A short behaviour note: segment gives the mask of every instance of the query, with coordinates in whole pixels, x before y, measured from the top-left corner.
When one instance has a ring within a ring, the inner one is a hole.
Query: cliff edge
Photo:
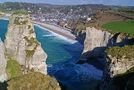
[[[47,55],[43,50],[40,43],[36,40],[36,36],[34,30],[34,28],[30,20],[28,15],[18,14],[13,14],[10,18],[9,23],[8,30],[6,34],[5,45],[6,50],[5,51],[6,56],[7,60],[11,59],[15,60],[21,65],[25,66],[25,68],[30,69],[34,69],[34,71],[36,71],[40,72],[44,74],[47,74],[47,66],[45,62],[47,57]]]
[[[7,80],[6,67],[7,63],[5,55],[4,56],[5,48],[3,43],[0,38],[0,81],[3,82],[6,80]]]

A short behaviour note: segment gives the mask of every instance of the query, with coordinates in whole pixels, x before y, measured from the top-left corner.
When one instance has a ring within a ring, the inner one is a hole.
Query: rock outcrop
[[[107,49],[106,51],[108,59],[107,59],[109,63],[109,72],[111,77],[118,76],[116,75],[123,74],[130,69],[134,67],[134,55],[133,57],[134,53],[134,45],[127,45],[122,47],[116,46],[112,47]]]
[[[129,70],[134,67],[134,59],[133,55],[134,53],[133,46],[132,47],[130,46],[129,48],[129,45],[133,45],[134,44],[133,42],[133,38],[128,38],[128,35],[127,35],[123,33],[118,32],[116,33],[107,31],[99,30],[93,27],[87,27],[85,33],[86,31],[86,37],[84,43],[84,48],[83,53],[80,59],[81,61],[78,63],[87,63],[91,64],[96,67],[102,70],[103,70],[103,74],[102,83],[100,85],[100,90],[117,90],[114,88],[116,88],[114,84],[113,86],[113,78],[114,78],[119,75],[122,74],[126,73]],[[112,48],[115,47],[115,49],[110,51],[111,55],[106,52],[108,48]],[[98,67],[100,66],[104,67],[102,68]]]
[[[126,78],[131,78],[130,72],[132,73],[134,69],[133,70],[134,66],[134,45],[127,45],[122,47],[118,46],[115,46],[111,47],[106,50],[107,58],[107,63],[105,69],[104,75],[103,82],[101,86],[101,89],[99,90],[125,90],[123,89],[118,89],[121,88],[120,85],[123,85],[119,83],[121,82],[119,81],[124,81],[121,83],[124,83],[124,86],[121,87],[123,88],[125,85],[128,79]]]
[[[109,56],[110,64],[109,68],[110,66],[110,73],[111,77],[117,76],[118,75],[123,74],[127,71],[133,67],[134,67],[134,58],[130,59],[124,58],[118,59],[114,57],[113,58],[110,54]]]
[[[86,58],[90,55],[87,54],[93,53],[97,55],[98,54],[103,51],[105,47],[107,47],[110,42],[110,40],[112,36],[112,34],[106,31],[99,30],[93,27],[92,28],[88,27],[86,29],[86,37],[84,42],[84,46],[83,55],[81,58],[82,59]]]
[[[88,51],[92,51],[94,48],[99,47],[106,47],[109,42],[109,40],[111,37],[112,36],[109,32],[96,29],[97,28],[92,28],[88,27],[86,30],[86,38],[84,44],[84,49],[83,53]]]
[[[47,74],[47,67],[45,61],[47,57],[47,55],[43,50],[41,47],[41,45],[36,39],[36,37],[33,26],[30,20],[28,15],[18,15],[14,14],[16,15],[12,15],[9,21],[9,25],[7,34],[6,35],[5,44],[6,50],[5,54],[6,52],[7,59],[12,58],[13,58],[13,59],[18,61],[20,65],[22,65],[29,69],[35,69],[33,70],[38,71],[44,74]]]
[[[7,80],[6,67],[7,63],[5,55],[4,56],[5,48],[3,43],[0,38],[0,82],[5,82],[3,81]]]

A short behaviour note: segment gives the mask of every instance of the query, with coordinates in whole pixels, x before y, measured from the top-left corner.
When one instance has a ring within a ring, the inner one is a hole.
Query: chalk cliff
[[[21,90],[22,88],[26,88],[27,90],[31,89],[35,89],[40,90],[40,89],[51,90],[61,90],[61,89],[58,82],[53,78],[47,75],[47,67],[46,63],[47,55],[42,48],[40,43],[36,40],[36,35],[34,31],[34,27],[31,22],[28,15],[22,14],[13,14],[10,18],[7,32],[5,36],[6,37],[3,44],[0,38],[0,84],[0,90],[3,90],[3,88],[10,90]],[[34,81],[35,79],[35,83]]]
[[[3,43],[0,38],[0,81],[3,82],[6,80],[7,80],[6,67],[7,63],[5,55],[4,56],[5,48]]]
[[[5,45],[6,48],[5,53],[7,57],[7,59],[12,58],[13,58],[13,59],[18,61],[20,65],[22,65],[29,69],[35,69],[33,70],[38,71],[44,74],[47,74],[47,66],[45,62],[47,57],[47,55],[43,50],[41,47],[41,45],[36,39],[36,37],[33,26],[30,20],[28,15],[12,15],[9,21],[9,23],[8,30],[6,34]]]
[[[99,30],[93,27],[91,28],[92,27],[87,27],[85,33],[86,31],[86,37],[84,41],[84,46],[83,55],[81,56],[81,60],[86,60],[89,56],[90,54],[99,55],[101,53],[102,55],[102,53],[109,44],[113,44],[112,43],[110,40],[113,35],[110,33],[106,31]]]
[[[128,36],[123,33],[112,33],[107,31],[99,30],[93,27],[87,27],[85,33],[86,33],[86,37],[84,43],[84,47],[83,54],[80,59],[81,61],[81,63],[86,63],[86,62],[95,66],[96,67],[100,67],[98,68],[103,70],[102,86],[101,84],[100,86],[100,90],[117,90],[115,89],[116,87],[110,82],[112,82],[112,78],[116,77],[118,75],[126,73],[129,70],[134,67],[134,58],[133,56],[134,52],[133,47],[130,46],[133,44],[134,44],[133,42],[134,40],[132,38],[128,38]],[[109,49],[107,48],[111,48],[111,49],[110,53],[106,52],[105,50]],[[101,65],[104,68],[100,68]],[[111,52],[112,54],[112,55],[110,54]],[[96,64],[97,62],[97,66]],[[126,46],[127,45],[129,46]],[[113,49],[114,48],[116,49]]]
[[[118,59],[114,57],[109,56],[111,62],[110,65],[110,73],[111,77],[113,77],[117,75],[125,73],[125,72],[133,67],[134,67],[134,58],[130,59],[124,59],[126,58]]]
[[[134,53],[134,45],[130,45],[122,47],[115,46],[117,47],[112,47],[107,50],[107,53],[109,65],[109,72],[111,77],[117,76],[118,75],[123,74],[129,70],[130,69],[134,67],[134,55],[133,57]]]
[[[107,54],[107,67],[105,69],[104,75],[103,82],[100,88],[100,90],[126,90],[124,89],[128,90],[130,89],[126,89],[126,87],[130,87],[126,84],[130,81],[130,83],[132,79],[133,81],[132,77],[133,79],[134,68],[133,70],[134,66],[134,45],[128,45],[123,47],[115,46],[110,48],[106,50]],[[133,87],[132,85],[131,87]]]
[[[93,27],[92,28],[88,27],[86,30],[86,38],[84,44],[84,49],[83,53],[88,51],[92,51],[94,48],[99,47],[106,47],[109,42],[109,40],[111,37],[112,36],[109,32],[105,31],[99,30]]]

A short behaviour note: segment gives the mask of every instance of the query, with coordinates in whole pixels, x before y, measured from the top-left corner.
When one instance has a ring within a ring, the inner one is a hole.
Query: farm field
[[[119,21],[107,23],[102,25],[102,29],[103,28],[106,30],[110,30],[116,32],[122,32],[130,34],[134,34],[134,20],[130,20],[128,21]]]

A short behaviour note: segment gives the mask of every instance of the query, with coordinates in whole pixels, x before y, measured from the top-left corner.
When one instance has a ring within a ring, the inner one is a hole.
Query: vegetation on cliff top
[[[113,57],[117,58],[118,59],[124,58],[129,59],[130,59],[134,58],[134,45],[127,45],[123,47],[115,46],[116,47],[112,47],[106,50],[107,54],[112,56]]]
[[[21,67],[17,61],[12,59],[9,59],[7,62],[7,64],[6,71],[9,79],[17,77],[22,75]]]
[[[26,54],[26,57],[30,58],[34,55],[35,51],[36,50],[25,50]]]
[[[10,16],[11,22],[13,19],[13,24],[20,25],[26,25],[28,22],[28,17],[29,19],[28,12],[24,10],[15,10],[17,11],[13,11],[11,18]]]
[[[8,90],[60,90],[60,88],[57,81],[53,78],[49,77],[51,76],[44,75],[40,73],[36,72],[31,72],[31,73],[24,75],[23,76],[11,79],[8,83],[9,87],[8,85]]]
[[[32,37],[29,39],[28,37],[24,37],[24,39],[28,42],[28,46],[32,46],[34,44],[39,45],[38,41],[34,38]]]
[[[123,74],[115,76],[113,79],[114,85],[120,90],[134,90],[134,67],[132,67],[132,68],[128,70],[128,71]],[[134,45],[126,45],[128,46],[120,47],[118,46],[112,47],[106,50],[107,54],[113,56],[111,57],[115,57],[117,59],[123,60],[123,58],[125,58],[129,60],[133,60],[134,58]]]
[[[21,20],[21,17],[15,17],[14,24],[19,25],[26,25],[28,22],[28,20],[26,19]]]
[[[47,75],[44,75],[38,72],[34,72],[31,70],[27,73],[29,74],[23,74],[21,70],[22,68],[16,60],[10,59],[9,59],[7,63],[7,67],[6,69],[8,77],[9,80],[7,82],[1,83],[0,84],[0,90],[61,90],[59,85],[57,81],[53,78]]]
[[[34,55],[36,49],[39,44],[37,40],[36,39],[32,37],[29,39],[28,37],[24,37],[24,38],[28,43],[27,47],[28,46],[32,46],[32,44],[34,48],[32,49],[34,50],[25,50],[26,54],[26,57],[30,58],[31,57]]]
[[[0,90],[61,90],[59,85],[57,81],[53,78],[47,75],[44,75],[38,72],[34,72],[33,70],[28,70],[30,71],[26,73],[28,74],[24,74],[22,71],[22,68],[19,63],[15,60],[10,58],[7,62],[7,66],[6,69],[8,77],[8,81],[3,83],[0,83]]]

